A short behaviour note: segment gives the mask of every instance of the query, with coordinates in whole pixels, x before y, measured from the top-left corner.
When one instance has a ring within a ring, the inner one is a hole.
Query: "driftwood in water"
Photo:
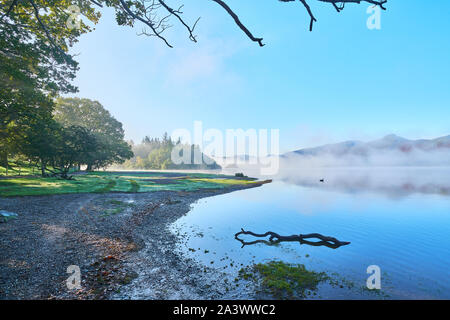
[[[294,235],[288,236],[282,236],[274,232],[270,231],[263,234],[258,234],[251,231],[246,231],[242,228],[241,231],[235,234],[235,239],[241,242],[243,247],[246,245],[250,245],[258,243],[265,243],[269,245],[273,245],[282,242],[298,242],[301,244],[305,244],[313,246],[326,246],[333,249],[339,248],[339,247],[350,244],[350,242],[344,242],[337,239],[333,237],[325,236],[317,233],[305,234]],[[239,238],[239,235],[250,235],[255,237],[264,238],[269,236],[269,240],[264,240],[260,239],[252,241],[245,241]],[[321,241],[310,241],[305,239],[317,238]]]

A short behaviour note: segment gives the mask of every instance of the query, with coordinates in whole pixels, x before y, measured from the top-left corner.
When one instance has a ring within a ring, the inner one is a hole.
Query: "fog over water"
[[[326,188],[345,190],[373,190],[391,192],[398,194],[415,192],[432,193],[448,193],[445,176],[437,172],[445,172],[450,166],[450,136],[431,139],[410,140],[391,134],[377,140],[366,142],[356,140],[324,145],[312,148],[301,149],[280,155],[257,159],[253,158],[238,157],[235,165],[227,166],[222,165],[223,171],[229,173],[240,170],[249,175],[261,177],[261,167],[266,167],[270,164],[278,169],[269,178],[286,181],[296,184],[313,186],[321,179],[327,179]]]
[[[261,175],[261,164],[253,165],[243,161],[234,165],[222,169],[222,173],[233,174],[237,172],[242,172],[249,176],[286,182],[290,184],[346,192],[378,192],[394,197],[400,197],[415,193],[450,195],[450,148],[433,148],[427,151],[417,148],[410,149],[406,152],[398,149],[374,149],[375,143],[385,142],[390,139],[385,138],[375,142],[362,144],[344,143],[300,150],[301,154],[295,152],[291,152],[278,157],[267,158],[259,163],[278,163],[278,169],[274,175]]]

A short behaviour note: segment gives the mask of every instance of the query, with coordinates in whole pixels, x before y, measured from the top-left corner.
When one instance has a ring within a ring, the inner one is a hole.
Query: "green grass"
[[[40,169],[34,166],[30,166],[29,164],[24,163],[20,165],[17,164],[13,162],[9,162],[8,168],[8,172],[5,167],[0,166],[0,177],[3,176],[29,176],[40,175],[41,173]],[[49,166],[49,170],[55,171],[57,170]],[[73,172],[72,168],[69,172]]]
[[[30,176],[7,178],[0,179],[0,196],[6,197],[11,196],[45,195],[75,193],[95,193],[118,192],[148,192],[165,190],[172,191],[195,191],[203,189],[217,189],[226,188],[231,186],[248,185],[258,182],[252,179],[244,180],[239,180],[235,179],[231,176],[208,174],[187,174],[182,177],[174,177],[172,173],[156,172],[93,172],[74,176],[74,180],[64,180],[57,178],[46,178],[34,176]],[[158,179],[162,179],[160,184]]]
[[[115,187],[116,183],[116,181],[114,180],[108,180],[106,185],[99,188],[100,189],[95,190],[96,193],[105,193],[109,192]]]
[[[271,261],[267,263],[260,263],[255,265],[250,269],[240,269],[239,276],[243,279],[248,280],[252,280],[256,282],[260,282],[262,292],[269,294],[277,299],[293,299],[306,297],[306,293],[311,293],[317,289],[317,285],[321,282],[328,279],[328,277],[324,272],[319,273],[307,270],[303,264],[290,264],[279,261]]]
[[[20,167],[12,165],[8,169],[8,174],[9,176],[22,175],[31,175],[33,174],[33,169],[30,167]],[[0,176],[5,175],[6,175],[6,168],[0,166]],[[34,172],[37,174],[39,174],[39,170],[35,168]]]

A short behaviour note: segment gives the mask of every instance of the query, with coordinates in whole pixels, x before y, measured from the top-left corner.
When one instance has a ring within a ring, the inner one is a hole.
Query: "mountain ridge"
[[[440,137],[433,139],[422,139],[412,140],[393,134],[389,134],[380,139],[365,142],[358,140],[349,140],[332,144],[327,144],[310,148],[305,148],[292,151],[283,154],[282,157],[287,157],[296,155],[301,156],[310,156],[331,155],[335,156],[352,155],[358,155],[363,156],[374,151],[399,151],[406,154],[414,150],[418,150],[426,152],[441,150],[450,150],[450,135]]]

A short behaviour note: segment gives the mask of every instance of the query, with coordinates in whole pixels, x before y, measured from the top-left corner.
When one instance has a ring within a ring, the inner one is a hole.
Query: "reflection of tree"
[[[264,243],[268,245],[272,245],[277,244],[281,242],[298,242],[301,244],[305,244],[313,246],[326,246],[333,249],[336,249],[342,246],[350,244],[350,242],[344,242],[337,239],[333,237],[325,236],[317,233],[305,234],[294,235],[288,236],[282,236],[274,232],[270,231],[263,234],[258,234],[251,231],[246,231],[241,228],[241,231],[235,234],[235,239],[241,242],[243,247],[247,245],[252,245],[258,243]],[[267,239],[260,239],[252,241],[245,241],[238,237],[243,234],[244,235],[250,235],[256,237],[263,238],[270,237]],[[305,239],[317,238],[321,241],[310,241]]]

